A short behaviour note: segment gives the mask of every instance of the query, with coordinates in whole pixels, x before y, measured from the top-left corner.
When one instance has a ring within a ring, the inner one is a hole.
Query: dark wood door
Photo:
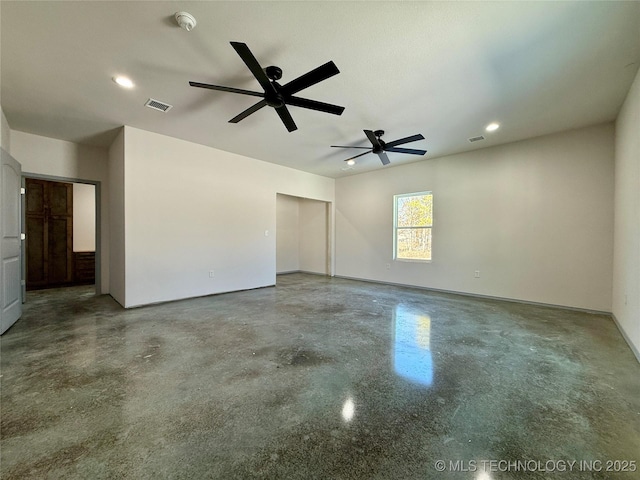
[[[27,289],[45,288],[67,284],[73,282],[73,184],[32,179],[26,179],[26,237]]]

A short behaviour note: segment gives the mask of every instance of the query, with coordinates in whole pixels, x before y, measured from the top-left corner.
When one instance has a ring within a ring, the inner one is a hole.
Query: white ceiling
[[[616,116],[640,64],[640,2],[243,2],[118,2],[1,1],[1,104],[12,129],[81,143],[108,146],[118,126],[127,125],[330,177],[348,175],[613,120]],[[256,102],[252,97],[189,87],[188,80],[260,91],[260,87],[228,42],[246,42],[262,66],[276,65],[284,69],[282,84],[332,59],[342,73],[301,92],[298,96],[347,107],[341,117],[289,106],[299,130],[289,134],[272,108],[265,108],[235,125],[227,121]],[[362,129],[384,129],[386,142],[421,132],[427,139],[403,146],[429,150],[425,157],[389,153],[391,165],[383,167],[375,154],[362,156],[353,170],[345,170],[344,159],[363,151],[330,148],[330,144],[368,145]],[[179,28],[172,16],[177,11],[189,11],[199,22],[191,33]],[[135,83],[135,89],[125,91],[111,80],[115,74],[127,74]],[[164,114],[143,106],[149,97],[174,105]],[[484,133],[484,126],[494,120],[503,126],[495,133]],[[469,144],[468,137],[486,135],[486,141]]]

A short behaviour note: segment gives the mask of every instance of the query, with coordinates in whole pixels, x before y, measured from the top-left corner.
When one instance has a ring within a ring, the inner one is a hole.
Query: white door
[[[21,282],[21,259],[20,210],[21,165],[6,152],[0,148],[1,157],[0,168],[0,276],[1,283],[0,290],[0,335],[4,332],[19,319],[22,313]]]

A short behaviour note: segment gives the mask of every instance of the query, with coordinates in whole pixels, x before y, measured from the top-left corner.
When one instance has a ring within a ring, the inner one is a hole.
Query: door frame
[[[21,232],[22,202],[20,201],[21,193],[20,187],[22,172],[22,165],[4,149],[0,146],[0,180],[12,195],[5,197],[5,191],[1,191],[0,206],[3,215],[7,214],[12,222],[6,222],[4,216],[0,228],[0,249],[1,257],[0,273],[3,282],[7,279],[7,284],[2,283],[0,297],[2,301],[0,307],[0,335],[4,333],[21,318],[23,301],[21,285],[22,281],[20,269],[23,255],[22,249]],[[12,275],[7,275],[8,264],[5,259],[12,261],[16,268],[12,271]],[[5,183],[5,179],[9,180],[5,166],[12,170],[14,174],[9,183]],[[7,309],[6,302],[10,300],[10,305]],[[5,199],[9,200],[6,204]],[[8,293],[11,297],[7,298]]]
[[[34,174],[26,172],[22,172],[22,179],[21,184],[22,188],[26,188],[26,178],[67,183],[73,183],[94,185],[95,189],[95,239],[96,243],[95,260],[95,290],[96,296],[102,292],[101,264],[102,260],[101,217],[101,182],[92,180],[48,175]],[[22,294],[24,303],[26,299],[26,245],[25,240],[22,240],[21,258],[22,276]],[[21,201],[22,201],[21,209],[22,213],[21,224],[21,232],[25,234],[26,228],[26,195],[22,195]]]
[[[334,201],[302,196],[293,194],[276,191],[275,200],[275,208],[276,216],[274,224],[276,225],[276,235],[275,254],[277,258],[277,234],[278,236],[277,226],[278,196],[281,195],[299,200],[309,200],[325,204],[326,252],[326,262],[324,275],[332,277],[335,275],[335,260],[334,256],[335,246],[335,238],[334,234],[335,228],[335,206]],[[276,266],[276,276],[278,275]]]

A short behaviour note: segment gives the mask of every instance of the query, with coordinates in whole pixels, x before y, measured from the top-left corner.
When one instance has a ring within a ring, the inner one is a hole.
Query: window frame
[[[410,193],[393,195],[393,260],[401,262],[430,263],[433,261],[433,227],[434,223],[433,200],[433,191],[422,191]],[[431,195],[431,222],[430,226],[424,226],[398,227],[398,202],[400,198],[426,196]],[[431,259],[413,258],[398,258],[398,232],[402,229],[429,229],[431,238]]]

